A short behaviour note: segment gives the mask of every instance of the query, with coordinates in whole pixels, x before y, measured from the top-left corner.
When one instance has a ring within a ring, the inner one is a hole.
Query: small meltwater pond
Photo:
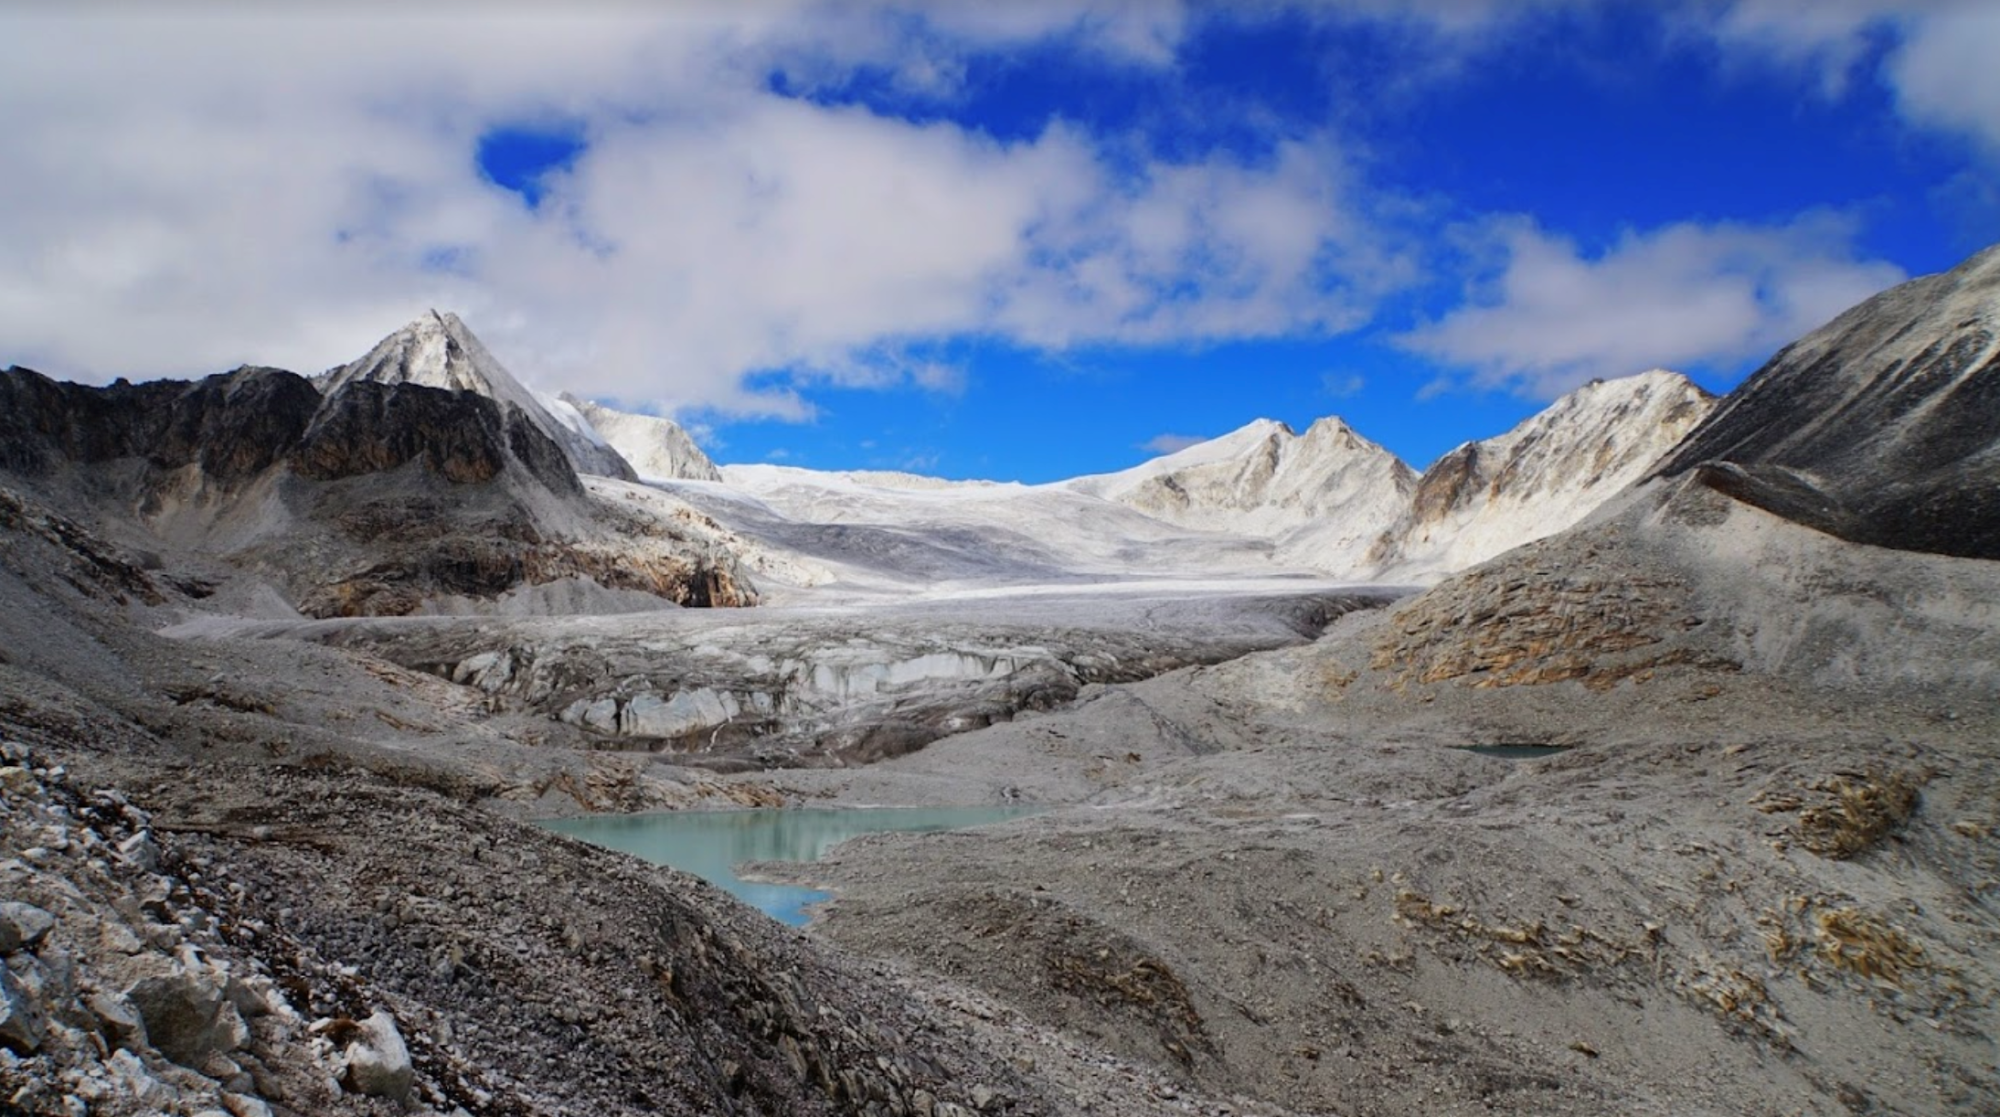
[[[1554,746],[1538,744],[1486,744],[1482,745],[1458,746],[1464,751],[1499,759],[1515,760],[1538,759],[1562,754],[1571,750],[1569,746]]]
[[[667,812],[554,820],[542,824],[547,828],[593,844],[695,874],[783,922],[800,926],[807,921],[806,907],[828,898],[828,893],[801,887],[744,881],[735,874],[737,864],[759,861],[814,861],[839,842],[867,834],[889,832],[930,832],[961,829],[1009,820],[1037,812],[1040,808],[1004,807],[947,808],[771,809]]]

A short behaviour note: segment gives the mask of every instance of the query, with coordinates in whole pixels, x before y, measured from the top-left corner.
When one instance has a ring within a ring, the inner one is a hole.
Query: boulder
[[[18,1054],[29,1055],[40,1049],[46,1026],[46,1018],[42,1007],[4,965],[0,967],[0,1044]]]
[[[125,996],[141,1016],[149,1041],[174,1063],[197,1070],[211,1055],[228,1053],[241,1047],[248,1039],[248,1030],[236,1008],[228,1002],[220,986],[184,970],[140,980],[126,991]]]
[[[347,1051],[347,1085],[357,1093],[400,1100],[407,1098],[414,1084],[414,1070],[408,1051],[391,1015],[378,1011],[358,1025],[359,1034]]]
[[[52,914],[36,906],[16,901],[0,902],[0,954],[11,954],[18,950],[35,948],[54,926],[56,921]]]
[[[143,1023],[136,1009],[128,999],[106,992],[92,995],[86,1000],[86,1005],[105,1035],[115,1047],[125,1048],[145,1045],[147,1038]]]

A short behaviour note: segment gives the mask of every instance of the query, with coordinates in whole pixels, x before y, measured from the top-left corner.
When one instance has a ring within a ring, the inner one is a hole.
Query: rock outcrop
[[[483,395],[413,385],[358,381],[327,397],[289,457],[297,475],[322,482],[394,470],[418,460],[426,470],[456,484],[484,483],[499,477],[511,459],[552,494],[579,496],[583,488],[560,448],[518,409],[505,408]]]
[[[1779,353],[1721,405],[1657,471],[1662,477],[1697,471],[1700,482],[1738,499],[1840,538],[1884,547],[1980,558],[2000,558],[2000,246],[1980,253],[1950,272],[1917,279],[1867,300]]]
[[[193,382],[159,380],[136,385],[123,381],[102,388],[59,382],[17,365],[0,374],[0,468],[28,477],[42,477],[66,463],[93,465],[124,460],[142,461],[159,475],[195,467],[208,482],[226,490],[238,487],[275,465],[294,448],[321,405],[320,395],[305,378],[280,370],[248,366]]]
[[[281,370],[248,367],[193,382],[163,381],[95,387],[61,383],[20,367],[0,373],[0,466],[61,507],[91,508],[119,530],[220,554],[281,586],[295,608],[314,616],[411,613],[447,599],[454,609],[558,581],[586,581],[608,591],[637,591],[678,605],[731,606],[753,603],[756,594],[729,549],[692,521],[648,525],[589,496],[571,463],[571,452],[510,395],[506,382],[480,380],[486,391],[429,386],[414,374],[397,380],[384,369],[423,372],[428,345],[459,357],[432,363],[466,382],[484,363],[466,356],[477,342],[447,315],[432,332],[408,330],[320,391],[307,379]],[[93,582],[119,582],[144,597],[137,580],[102,562],[89,571]],[[43,532],[89,533],[67,518],[40,517]]]

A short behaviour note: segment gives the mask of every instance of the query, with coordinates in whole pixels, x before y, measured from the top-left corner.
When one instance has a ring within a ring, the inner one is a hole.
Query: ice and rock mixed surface
[[[1994,564],[2000,251],[1866,302],[1795,345],[1720,402],[1670,372],[1588,385],[1512,431],[1458,448],[1420,475],[1334,418],[1299,433],[1267,422],[1121,473],[1041,486],[710,464],[673,425],[523,388],[453,316],[431,314],[320,381],[253,367],[198,382],[80,388],[15,368],[0,383],[0,1099],[24,1113],[1070,1113],[1966,1114],[2000,1111],[2000,573]],[[522,825],[516,815],[692,807],[1037,802],[1048,811],[981,832],[867,837],[810,866],[758,866],[837,895],[808,931],[784,930],[697,882]],[[1554,754],[1483,754],[1483,745],[1556,746]]]

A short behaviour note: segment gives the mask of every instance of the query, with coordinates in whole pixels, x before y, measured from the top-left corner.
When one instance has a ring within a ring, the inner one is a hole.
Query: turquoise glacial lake
[[[603,847],[683,870],[707,880],[775,918],[796,926],[807,922],[806,907],[828,898],[825,892],[802,887],[746,881],[736,875],[735,866],[753,861],[815,861],[836,844],[861,835],[888,832],[933,832],[987,825],[1035,813],[1037,808],[1003,807],[946,808],[770,809],[665,812],[635,815],[595,816],[544,822],[546,828]]]

